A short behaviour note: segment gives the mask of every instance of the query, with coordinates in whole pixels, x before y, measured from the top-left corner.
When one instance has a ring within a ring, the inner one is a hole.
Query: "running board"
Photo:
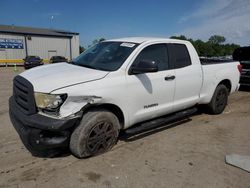
[[[175,113],[171,115],[162,117],[157,119],[152,120],[142,123],[136,125],[130,128],[125,130],[125,134],[129,136],[130,135],[135,135],[143,132],[148,131],[152,129],[157,128],[162,126],[166,126],[166,124],[172,122],[186,118],[191,115],[195,113],[197,110],[198,109],[194,107],[186,110]]]

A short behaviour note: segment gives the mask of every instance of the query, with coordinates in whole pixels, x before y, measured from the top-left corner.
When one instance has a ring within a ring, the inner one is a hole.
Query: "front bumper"
[[[40,114],[27,115],[20,111],[19,107],[13,97],[9,98],[9,112],[11,121],[14,127],[18,133],[23,143],[28,150],[35,156],[53,156],[66,150],[68,150],[70,136],[74,128],[78,121],[78,118],[70,119],[56,119],[40,115]]]

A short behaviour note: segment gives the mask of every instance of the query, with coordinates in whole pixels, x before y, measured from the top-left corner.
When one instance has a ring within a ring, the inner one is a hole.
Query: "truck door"
[[[127,86],[128,90],[127,97],[127,103],[129,111],[129,115],[132,122],[129,122],[132,124],[149,119],[160,116],[173,111],[173,104],[175,84],[175,76],[174,69],[170,70],[167,46],[166,44],[155,44],[146,47],[140,52],[134,61],[131,66],[133,66],[142,61],[155,61],[158,65],[158,72],[152,73],[147,73],[131,75],[127,74]]]
[[[171,66],[175,69],[176,84],[175,88],[174,105],[174,109],[175,111],[184,109],[192,106],[199,102],[199,96],[202,83],[202,74],[201,65],[197,62],[192,62],[187,46],[184,44],[168,44],[168,48],[170,56],[170,62]]]

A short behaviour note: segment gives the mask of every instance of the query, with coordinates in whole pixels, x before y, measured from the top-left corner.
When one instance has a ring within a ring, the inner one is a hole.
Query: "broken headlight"
[[[36,105],[39,109],[51,111],[57,111],[57,110],[63,103],[66,99],[67,98],[67,94],[62,94],[58,95],[54,94],[49,94],[36,92],[34,93]]]

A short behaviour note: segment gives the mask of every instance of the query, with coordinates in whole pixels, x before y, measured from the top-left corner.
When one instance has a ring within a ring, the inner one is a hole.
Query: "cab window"
[[[158,65],[158,71],[168,70],[169,68],[168,59],[168,55],[167,48],[166,44],[155,44],[150,46],[149,46],[143,49],[137,57],[134,62],[132,66],[136,66],[139,62],[144,60],[149,61],[155,61]]]
[[[172,57],[171,58],[171,63],[172,63],[174,68],[176,69],[186,67],[191,65],[191,61],[189,53],[187,48],[186,45],[182,44],[168,44],[170,53]]]

